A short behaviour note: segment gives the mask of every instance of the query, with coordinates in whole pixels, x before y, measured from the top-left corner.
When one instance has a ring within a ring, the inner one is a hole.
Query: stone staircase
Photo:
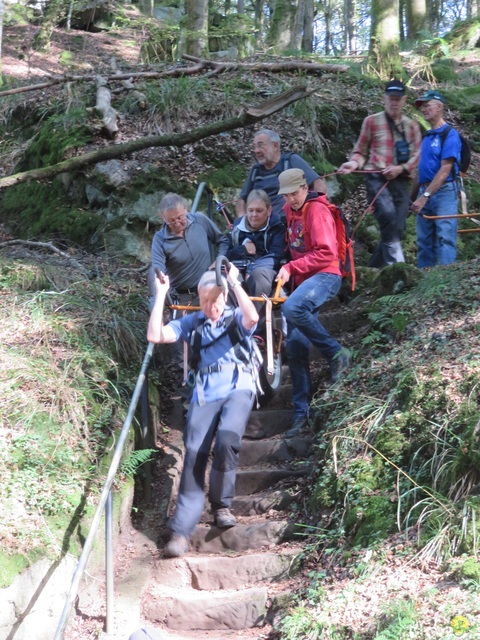
[[[266,408],[252,411],[241,453],[236,485],[236,496],[231,510],[237,515],[237,525],[229,530],[214,527],[212,515],[206,511],[192,536],[189,553],[180,558],[166,559],[162,553],[163,541],[153,550],[153,531],[143,538],[143,550],[135,562],[128,562],[116,580],[116,625],[118,629],[113,636],[104,637],[125,640],[137,628],[146,626],[157,640],[185,640],[206,638],[210,640],[253,639],[267,638],[280,603],[291,598],[291,581],[301,566],[301,539],[295,540],[295,524],[289,516],[289,507],[302,481],[309,472],[308,458],[311,441],[310,437],[299,437],[286,440],[281,435],[291,426],[292,412],[285,406],[290,397],[289,385],[284,385]],[[169,509],[176,493],[182,456],[177,450],[172,487]],[[136,601],[128,606],[130,588],[135,590]]]

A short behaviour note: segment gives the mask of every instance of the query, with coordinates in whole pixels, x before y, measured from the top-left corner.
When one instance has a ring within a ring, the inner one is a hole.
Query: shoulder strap
[[[191,355],[189,361],[189,366],[191,370],[197,371],[200,360],[200,353],[201,349],[208,349],[220,340],[227,334],[234,347],[243,340],[243,339],[238,329],[234,314],[225,319],[225,330],[218,336],[212,339],[209,343],[202,346],[202,338],[203,326],[206,320],[206,318],[199,320],[191,334],[190,339]]]
[[[290,167],[290,161],[291,157],[293,154],[293,152],[288,152],[290,153],[286,153],[282,154],[283,158],[283,171],[285,171],[289,169]]]
[[[385,115],[390,128],[390,129],[392,136],[393,141],[395,137],[394,134],[394,130],[404,139],[402,140],[406,140],[405,130],[404,128],[403,119],[401,122],[401,127],[394,122],[393,118],[385,111]]]

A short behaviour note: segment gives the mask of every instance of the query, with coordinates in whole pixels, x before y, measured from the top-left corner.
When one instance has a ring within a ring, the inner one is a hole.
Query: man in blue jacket
[[[411,208],[417,216],[416,222],[418,253],[417,259],[419,268],[450,264],[456,261],[458,219],[441,217],[458,214],[458,189],[456,181],[461,151],[461,142],[458,132],[447,124],[444,118],[445,99],[437,90],[430,90],[416,100],[415,106],[421,110],[423,116],[431,128],[424,136],[421,149],[420,162],[418,168],[418,184],[412,193],[412,203]],[[428,216],[439,216],[441,219],[431,220],[425,219],[424,214]]]

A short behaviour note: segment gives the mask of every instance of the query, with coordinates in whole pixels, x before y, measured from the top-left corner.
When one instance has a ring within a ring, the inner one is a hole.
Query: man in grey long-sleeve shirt
[[[226,255],[229,245],[229,240],[208,217],[201,213],[188,213],[186,200],[177,194],[169,193],[162,198],[159,207],[159,212],[165,223],[163,227],[154,236],[152,244],[152,263],[149,275],[149,291],[151,296],[155,295],[154,283],[156,267],[169,276],[171,286],[179,295],[186,294],[197,295],[196,288],[201,276],[209,268],[213,261],[212,247],[216,247],[218,254]]]
[[[201,213],[188,213],[186,200],[178,194],[168,193],[161,199],[159,206],[159,213],[165,224],[154,236],[151,253],[151,265],[148,281],[152,307],[155,294],[155,268],[169,276],[172,297],[176,303],[183,305],[198,305],[197,285],[201,277],[209,268],[215,258],[214,249],[221,255],[226,254],[229,246],[229,240],[208,217]],[[182,343],[178,342],[171,346],[171,356],[173,368],[178,371],[178,382],[181,395],[184,399],[185,409],[192,390],[181,383],[184,378],[184,356]]]

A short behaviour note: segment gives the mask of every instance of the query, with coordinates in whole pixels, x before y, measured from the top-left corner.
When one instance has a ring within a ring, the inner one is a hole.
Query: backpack
[[[327,202],[327,205],[334,219],[337,239],[340,271],[343,279],[350,278],[351,282],[351,290],[355,291],[356,278],[353,247],[354,243],[350,224],[342,210],[333,203]]]
[[[227,334],[233,347],[235,348],[235,354],[251,372],[256,385],[257,396],[265,394],[259,378],[259,370],[263,363],[263,359],[255,340],[248,340],[241,333],[235,320],[235,316],[233,314],[225,319],[225,330],[208,344],[203,346],[203,349],[207,349],[216,343]],[[200,360],[200,353],[202,346],[202,331],[206,318],[199,319],[197,314],[197,322],[190,336],[190,355],[188,363],[190,370],[196,374]]]
[[[467,139],[461,134],[457,131],[460,138],[461,144],[460,162],[457,163],[461,177],[464,177],[468,170],[470,166],[471,162],[471,148],[469,143]],[[428,130],[424,135],[424,137],[432,135],[439,135],[440,138],[441,150],[449,133],[453,128],[451,125],[447,125],[440,134],[435,134]]]

